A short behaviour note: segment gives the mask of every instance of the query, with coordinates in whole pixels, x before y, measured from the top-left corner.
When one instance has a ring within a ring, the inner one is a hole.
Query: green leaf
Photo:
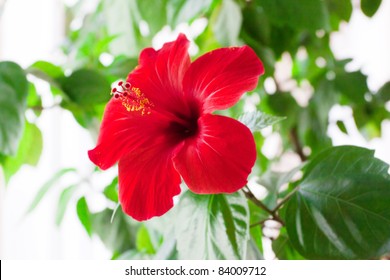
[[[336,122],[336,123],[338,127],[340,130],[341,131],[346,134],[348,134],[348,132],[345,125],[343,121],[339,120]]]
[[[180,259],[243,259],[246,255],[246,248],[249,235],[249,212],[247,202],[243,194],[239,192],[228,195],[223,194],[215,195],[196,195],[188,190],[180,199],[177,219],[179,222],[175,228],[175,233],[177,240],[177,247]]]
[[[359,71],[351,72],[346,72],[343,70],[337,70],[336,73],[335,83],[335,87],[340,93],[346,97],[352,102],[356,104],[363,104],[366,102],[364,97],[369,91],[367,84],[367,77]]]
[[[114,210],[106,209],[101,212],[91,214],[93,232],[98,235],[107,248],[117,254],[121,254],[128,250],[136,249],[136,237],[140,224],[135,222],[129,217],[124,214],[120,207],[119,207],[112,222],[110,221]]]
[[[272,243],[272,247],[273,251],[278,259],[281,260],[304,260],[305,258],[296,251],[291,243],[291,242],[288,236],[285,227],[281,228],[280,233],[276,240],[275,239]]]
[[[17,153],[14,157],[8,157],[3,165],[6,181],[8,181],[12,175],[16,173],[20,168],[24,164],[28,164],[34,167],[38,162],[42,151],[43,145],[42,135],[40,130],[36,125],[26,122],[26,124],[22,138]]]
[[[130,72],[138,65],[138,59],[134,58],[128,58],[124,56],[117,56],[111,65],[107,67],[107,70],[105,71],[107,74],[115,77],[115,80],[120,79],[125,79]]]
[[[376,13],[379,8],[381,4],[382,0],[361,0],[361,8],[363,12],[366,16],[371,17]]]
[[[217,9],[218,13],[213,15],[215,15],[215,19],[212,24],[212,28],[216,38],[222,46],[227,46],[238,45],[238,37],[241,29],[242,19],[242,15],[241,10],[237,3],[232,0],[223,0],[220,5]]]
[[[56,224],[58,227],[61,223],[63,219],[69,203],[74,194],[78,187],[78,185],[72,185],[64,189],[60,195],[57,207],[56,218]]]
[[[143,252],[149,254],[155,254],[156,252],[152,242],[147,228],[145,227],[147,226],[142,225],[139,229],[137,233],[136,242],[136,247],[139,252]]]
[[[167,18],[168,22],[172,27],[176,27],[180,23],[186,22],[190,22],[202,14],[206,13],[215,0],[170,0],[167,4]]]
[[[84,106],[96,104],[103,103],[107,102],[110,98],[110,93],[111,87],[105,76],[96,71],[87,69],[81,69],[74,72],[68,77],[61,80],[61,86],[66,95],[76,104]]]
[[[116,203],[118,202],[118,177],[114,178],[112,182],[104,189],[103,193],[106,197],[107,198],[112,201]]]
[[[341,146],[325,150],[306,165],[304,176],[298,185],[298,191],[287,204],[286,215],[286,226],[288,234],[293,245],[304,257],[312,259],[369,259],[379,257],[383,254],[390,251],[390,176],[388,172],[389,165],[373,157],[374,152],[363,148],[348,146]]]
[[[28,88],[27,80],[23,69],[18,65],[12,62],[0,62],[0,154],[6,155],[15,155],[19,146],[19,142],[22,136],[24,125],[24,113],[26,105],[26,100]]]
[[[340,22],[340,20],[349,21],[352,14],[353,8],[351,1],[352,0],[326,0],[326,4],[327,4],[330,15],[330,19],[331,25],[333,30],[338,30]]]
[[[320,0],[303,0],[299,1],[281,0],[263,0],[259,2],[262,7],[269,18],[275,25],[281,26],[285,25],[295,29],[306,29],[311,31],[315,31],[319,29],[329,29],[329,22],[328,13],[324,1]]]
[[[167,21],[166,7],[168,0],[137,0],[138,9],[142,17],[148,24],[150,32],[151,38],[166,25]]]
[[[6,84],[15,90],[17,99],[21,104],[25,104],[25,102],[28,90],[28,84],[24,70],[17,64],[13,62],[8,61],[0,62],[0,84]]]
[[[86,201],[85,197],[81,197],[78,201],[76,207],[78,217],[80,221],[87,233],[91,238],[92,235],[92,227],[91,214],[89,210],[88,205]]]
[[[64,73],[61,67],[55,65],[49,62],[45,61],[38,61],[34,63],[26,70],[31,74],[50,83],[51,85],[58,86],[58,84],[56,80],[64,77]]]
[[[380,101],[385,103],[386,102],[390,101],[390,82],[387,82],[379,89],[376,95],[376,96]]]
[[[252,112],[248,112],[241,115],[238,120],[248,127],[252,132],[259,131],[264,128],[270,126],[279,122],[287,118],[285,117],[274,116],[258,111],[254,111]]]
[[[48,191],[53,187],[54,187],[61,177],[67,173],[72,172],[76,172],[76,169],[72,168],[65,168],[67,169],[62,169],[60,170],[51,177],[39,190],[29,207],[25,214],[27,214],[33,211],[37,206]]]

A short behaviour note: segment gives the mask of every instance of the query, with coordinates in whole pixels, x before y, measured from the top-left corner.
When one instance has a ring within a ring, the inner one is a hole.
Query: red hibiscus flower
[[[107,105],[101,126],[97,146],[88,152],[91,161],[104,170],[119,162],[119,199],[125,213],[140,221],[164,214],[173,206],[173,197],[180,193],[181,177],[190,190],[198,194],[232,193],[243,187],[246,183],[256,158],[256,151],[253,136],[248,128],[234,119],[212,114],[215,110],[225,109],[234,105],[245,92],[255,88],[259,77],[264,71],[263,65],[252,49],[246,46],[225,48],[218,49],[205,54],[191,63],[187,50],[190,43],[184,35],[179,35],[176,41],[167,43],[158,51],[151,48],[144,49],[140,55],[138,67],[129,74],[126,83],[119,83],[117,88],[113,89],[113,97]]]

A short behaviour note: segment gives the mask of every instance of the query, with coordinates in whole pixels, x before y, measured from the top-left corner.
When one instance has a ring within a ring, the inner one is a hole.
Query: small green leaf
[[[245,113],[239,117],[239,121],[246,125],[252,132],[259,131],[264,128],[277,123],[287,118],[286,117],[272,116],[262,112],[258,111],[253,111],[255,112],[249,112]]]
[[[381,101],[383,102],[387,102],[390,101],[390,82],[387,82],[380,88],[375,96]]]
[[[105,76],[96,71],[92,70],[85,69],[81,69],[74,72],[68,77],[60,80],[61,86],[66,95],[76,104],[84,106],[96,104],[103,103],[107,102],[110,98],[110,93],[111,87]]]
[[[8,181],[12,175],[16,173],[23,164],[28,164],[34,166],[37,164],[41,154],[43,146],[42,133],[36,125],[26,122],[26,124],[22,138],[17,153],[14,157],[8,157],[3,164],[6,181]]]
[[[366,16],[371,17],[376,13],[379,8],[381,4],[382,0],[361,0],[361,8],[363,12]]]
[[[336,122],[336,123],[338,127],[340,130],[341,131],[346,134],[348,134],[348,132],[345,125],[343,121],[339,120]]]
[[[62,169],[60,170],[51,177],[39,190],[26,212],[26,215],[34,210],[45,195],[51,188],[55,186],[55,185],[61,177],[67,173],[76,171],[76,169],[72,168],[65,168],[67,169]]]
[[[92,235],[92,227],[91,214],[89,210],[88,205],[86,201],[85,197],[82,197],[78,200],[76,208],[77,210],[77,214],[80,221],[87,233],[91,238]]]
[[[243,194],[239,192],[228,195],[223,194],[215,195],[196,195],[188,190],[181,198],[178,211],[178,223],[175,228],[175,233],[177,241],[177,247],[180,259],[243,259],[246,255],[246,248],[249,235],[249,212],[247,202]]]
[[[139,229],[137,233],[136,242],[136,247],[139,252],[144,253],[151,254],[155,254],[156,252],[154,248],[147,228],[143,225],[139,228]]]
[[[58,227],[61,223],[63,219],[68,206],[69,202],[74,194],[78,187],[78,185],[71,185],[63,190],[59,198],[56,215],[56,224]]]
[[[304,167],[304,176],[298,185],[298,190],[286,206],[286,226],[289,237],[293,245],[304,257],[312,259],[367,259],[378,258],[383,254],[390,251],[390,177],[388,173],[389,165],[373,157],[374,152],[363,148],[348,146],[340,146],[323,151]]]
[[[118,202],[118,177],[114,178],[112,182],[105,188],[103,192],[106,197],[107,198],[112,201],[116,203]]]

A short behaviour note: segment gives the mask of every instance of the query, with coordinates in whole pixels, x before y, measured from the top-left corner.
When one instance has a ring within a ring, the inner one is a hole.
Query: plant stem
[[[256,205],[271,215],[272,220],[274,220],[278,222],[283,226],[284,226],[284,222],[275,211],[270,209],[254,196],[254,195],[247,186],[246,190],[243,190],[246,197],[250,200]]]

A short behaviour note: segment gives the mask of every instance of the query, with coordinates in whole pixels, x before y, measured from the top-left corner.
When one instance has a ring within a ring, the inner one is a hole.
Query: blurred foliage
[[[275,255],[279,259],[328,258],[343,258],[358,259],[377,258],[390,251],[390,205],[390,179],[387,173],[388,165],[374,158],[371,152],[365,149],[347,146],[334,148],[328,134],[330,110],[337,105],[351,108],[357,129],[367,140],[381,136],[381,123],[390,116],[385,104],[390,101],[390,81],[377,91],[369,90],[366,75],[359,70],[351,72],[346,70],[349,60],[336,60],[330,45],[331,34],[338,31],[341,23],[349,21],[354,9],[351,0],[140,0],[97,0],[95,10],[85,13],[85,1],[78,1],[73,7],[66,7],[67,33],[62,49],[67,61],[60,65],[45,61],[37,61],[25,70],[13,62],[0,62],[0,160],[7,182],[23,164],[37,165],[43,146],[42,135],[37,125],[26,119],[25,112],[32,111],[38,119],[43,109],[41,95],[30,78],[35,77],[48,83],[58,103],[53,104],[71,112],[79,125],[96,134],[113,82],[124,78],[136,67],[139,53],[144,48],[153,45],[154,39],[179,28],[205,25],[192,38],[197,50],[195,58],[213,49],[233,45],[249,45],[264,62],[265,70],[257,89],[246,95],[235,107],[220,113],[237,118],[250,127],[254,135],[258,151],[258,158],[250,178],[256,183],[235,194],[229,195],[200,196],[184,191],[179,203],[166,215],[140,224],[125,216],[118,205],[118,182],[116,177],[101,193],[107,201],[107,208],[99,212],[90,212],[87,195],[81,195],[76,191],[85,178],[64,188],[59,198],[55,223],[60,225],[70,200],[77,199],[76,211],[80,221],[89,236],[97,235],[112,252],[114,259],[262,258],[262,238],[272,238]],[[76,170],[64,169],[55,174],[40,190],[28,211],[32,211],[51,188],[55,186],[64,174]],[[263,129],[268,126],[282,140],[276,156],[267,156],[264,148],[270,134]],[[294,155],[304,164],[291,166],[291,171],[284,173],[274,171],[275,166],[284,160],[285,155]],[[360,8],[367,17],[374,16],[382,1],[361,0]],[[279,234],[276,239],[265,234],[269,219],[278,224]],[[289,76],[283,78],[277,70],[278,63],[289,69]],[[334,123],[345,135],[349,132],[342,119]],[[252,193],[252,188],[265,192],[264,198]],[[249,103],[252,107],[252,112],[245,112],[244,108]],[[302,179],[296,176],[301,169]]]

